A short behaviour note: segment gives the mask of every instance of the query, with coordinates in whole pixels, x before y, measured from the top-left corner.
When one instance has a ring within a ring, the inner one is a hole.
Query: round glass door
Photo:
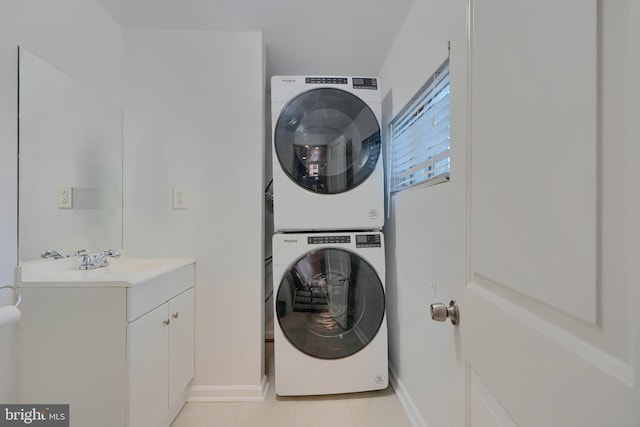
[[[274,137],[276,155],[283,169],[291,179],[301,187],[320,194],[337,194],[354,188],[366,180],[374,170],[381,152],[381,137],[379,124],[373,112],[360,98],[346,91],[330,88],[319,88],[304,93],[291,100],[283,109],[275,126]]]
[[[370,264],[356,254],[340,249],[324,249],[308,253],[295,262],[282,279],[276,297],[276,317],[285,336],[297,349],[311,356],[324,359],[337,359],[346,357],[356,353],[368,345],[378,332],[384,317],[385,301],[384,290],[380,279]]]

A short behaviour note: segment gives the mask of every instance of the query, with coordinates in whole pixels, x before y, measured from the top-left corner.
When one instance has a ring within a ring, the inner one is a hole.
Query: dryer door
[[[282,168],[295,183],[304,188],[317,193],[328,194],[335,194],[347,191],[359,185],[369,177],[375,168],[381,151],[381,137],[379,124],[373,112],[366,103],[356,96],[346,91],[330,88],[320,88],[305,92],[292,99],[283,109],[275,126],[274,135],[275,152]]]
[[[340,249],[329,248],[310,252],[296,261],[285,274],[279,286],[276,299],[276,313],[280,327],[288,341],[298,349],[311,356],[324,359],[337,359],[350,356],[364,348],[376,335],[384,319],[385,297],[382,282],[370,264],[361,257],[351,252]]]

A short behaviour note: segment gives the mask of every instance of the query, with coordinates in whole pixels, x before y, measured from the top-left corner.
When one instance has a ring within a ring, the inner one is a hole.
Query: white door
[[[460,324],[453,328],[455,356],[453,426],[601,427],[640,426],[640,124],[639,91],[640,67],[640,2],[633,0],[469,0],[467,75],[467,182],[465,195],[467,211],[466,272],[451,290],[460,307]]]

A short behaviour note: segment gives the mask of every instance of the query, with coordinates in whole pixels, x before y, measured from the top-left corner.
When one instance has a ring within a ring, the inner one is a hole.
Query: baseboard
[[[394,368],[390,364],[389,368],[391,384],[403,408],[413,427],[429,427],[422,417],[404,385],[398,376]]]
[[[264,375],[260,385],[235,385],[213,386],[192,386],[186,402],[239,402],[264,401],[269,387],[266,375]]]

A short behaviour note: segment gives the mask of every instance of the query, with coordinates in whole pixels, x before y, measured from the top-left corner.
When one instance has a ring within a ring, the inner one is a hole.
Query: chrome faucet
[[[110,249],[96,254],[92,257],[91,255],[87,254],[80,254],[82,260],[79,269],[82,270],[89,270],[109,266],[108,257],[117,258],[122,254],[119,251]]]

